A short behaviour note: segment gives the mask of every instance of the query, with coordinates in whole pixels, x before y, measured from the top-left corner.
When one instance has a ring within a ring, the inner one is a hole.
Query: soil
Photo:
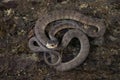
[[[0,80],[120,80],[120,0],[2,0],[4,1],[0,1]],[[28,48],[28,44],[29,36],[32,36],[31,31],[34,26],[37,19],[43,14],[47,11],[47,12],[51,11],[55,9],[61,9],[59,8],[68,9],[75,9],[88,16],[99,18],[104,20],[107,29],[105,34],[104,36],[104,40],[94,41],[90,41],[90,46],[91,46],[89,55],[88,56],[84,63],[77,67],[69,71],[65,72],[60,72],[56,71],[52,68],[45,64],[41,55],[42,54],[34,53]]]

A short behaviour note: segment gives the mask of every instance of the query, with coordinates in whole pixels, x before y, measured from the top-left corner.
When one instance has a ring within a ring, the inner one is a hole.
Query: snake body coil
[[[29,47],[32,51],[37,52],[45,52],[44,55],[45,62],[49,65],[53,66],[56,70],[61,71],[66,71],[71,69],[77,66],[83,62],[86,58],[89,52],[89,46],[90,48],[89,41],[86,35],[88,35],[90,37],[100,37],[104,34],[106,29],[104,24],[102,20],[100,19],[88,17],[84,15],[77,11],[73,10],[56,10],[54,11],[53,11],[44,15],[43,17],[39,18],[37,22],[36,23],[35,28],[34,26],[35,37],[32,37],[29,41]],[[54,36],[60,31],[64,29],[68,29],[68,30],[63,36],[61,42],[57,48],[58,49],[67,47],[67,46],[69,43],[73,38],[77,38],[80,41],[81,47],[79,51],[79,52],[76,57],[71,60],[67,62],[62,62],[62,58],[59,53],[59,52],[56,51],[56,49],[51,49],[46,46],[48,41],[51,40],[58,39]],[[45,30],[49,24],[56,22],[54,21],[59,21],[59,23],[52,26],[51,27],[48,33],[48,36],[46,35]],[[48,61],[46,53],[49,53],[51,58],[51,62]],[[92,31],[88,29],[94,26],[96,29],[97,27],[97,31]],[[38,45],[36,47],[34,43],[35,41]],[[56,56],[57,54],[58,58],[54,56]]]
[[[81,44],[81,48],[79,52],[76,57],[71,60],[67,62],[62,63],[57,66],[55,66],[56,70],[61,71],[66,71],[71,69],[77,66],[83,62],[86,58],[88,54],[89,50],[89,46],[90,48],[88,38],[86,36],[82,31],[75,29],[71,29],[73,30],[69,30],[64,36],[61,45],[62,43],[62,47],[66,47],[69,43],[71,40],[71,39],[75,38],[79,38],[77,39],[79,40]]]
[[[95,32],[85,32],[89,34],[88,35],[92,37],[96,37],[103,36],[103,35],[105,31],[105,27],[102,21],[102,20],[94,18],[87,17],[84,15],[76,11],[72,10],[56,10],[52,12],[44,15],[41,19],[40,17],[36,23],[35,28],[36,29],[34,29],[36,37],[38,38],[43,45],[46,45],[48,40],[48,39],[45,34],[45,29],[48,24],[54,21],[68,19],[80,22],[84,24],[85,24],[97,27],[98,31],[99,32],[93,33]]]

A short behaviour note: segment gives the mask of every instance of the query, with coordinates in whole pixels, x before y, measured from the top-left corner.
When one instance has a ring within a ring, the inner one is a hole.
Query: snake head
[[[56,40],[49,40],[46,45],[47,48],[52,49],[56,48],[58,45],[58,41]]]

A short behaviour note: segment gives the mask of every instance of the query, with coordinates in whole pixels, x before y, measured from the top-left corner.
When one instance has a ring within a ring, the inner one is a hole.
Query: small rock
[[[7,16],[8,16],[13,13],[15,12],[10,8],[11,9],[7,9],[5,12]]]
[[[85,8],[89,7],[88,6],[88,4],[81,4],[80,7],[80,9]]]
[[[61,4],[65,4],[69,2],[69,0],[64,0],[66,1],[62,1]]]
[[[22,30],[18,32],[18,35],[25,35],[26,31],[25,32],[22,28]]]
[[[33,10],[34,10],[34,7],[30,8]]]

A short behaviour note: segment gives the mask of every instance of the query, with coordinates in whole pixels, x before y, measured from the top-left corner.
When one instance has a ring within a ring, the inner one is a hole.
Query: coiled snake
[[[35,25],[34,30],[35,36],[30,39],[29,42],[29,47],[32,51],[37,52],[44,52],[44,57],[45,61],[48,65],[52,65],[56,70],[60,71],[64,71],[69,70],[77,66],[83,62],[86,58],[89,52],[89,41],[86,35],[88,35],[90,37],[100,37],[104,34],[106,29],[104,24],[102,20],[100,19],[88,17],[84,15],[77,11],[73,10],[55,10],[51,12],[44,15],[42,16],[44,17],[39,18]],[[81,50],[80,48],[79,52],[76,57],[69,61],[63,63],[61,59],[62,56],[59,54],[59,50],[66,47],[73,38],[77,38],[80,42],[81,46]],[[68,30],[63,36],[61,42],[59,42],[59,40],[54,36],[60,31],[64,29],[68,29]],[[50,23],[54,23],[56,21],[60,22],[56,24],[51,27],[50,28],[48,32],[48,36],[46,35],[45,30]],[[47,59],[47,53],[49,53],[51,58],[51,62],[50,63]],[[97,29],[96,31],[89,29],[92,27],[98,28]],[[37,43],[37,45],[34,44]]]

